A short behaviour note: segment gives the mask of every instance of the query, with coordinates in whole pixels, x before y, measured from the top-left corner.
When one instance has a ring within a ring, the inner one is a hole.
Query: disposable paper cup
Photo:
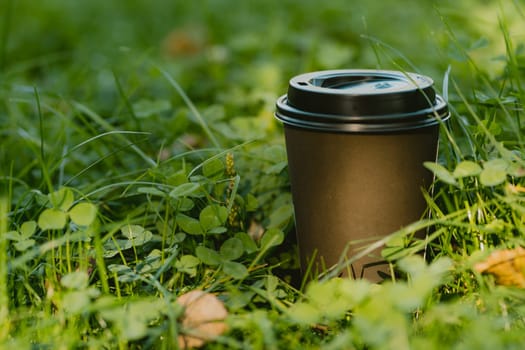
[[[354,259],[349,270],[352,277],[379,281],[390,274],[388,264],[381,258],[380,247],[361,258],[355,259],[366,247],[408,224],[421,218],[426,208],[421,188],[428,188],[433,180],[432,174],[424,168],[423,162],[436,160],[440,124],[449,118],[447,103],[434,92],[432,79],[421,75],[392,71],[364,70],[336,70],[308,73],[294,77],[290,81],[287,95],[280,97],[277,102],[276,118],[284,123],[285,136],[295,214],[296,229],[303,273],[308,269],[314,275],[333,267],[342,259]]]

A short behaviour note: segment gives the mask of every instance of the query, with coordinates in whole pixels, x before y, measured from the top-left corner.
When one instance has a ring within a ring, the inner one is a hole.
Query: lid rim
[[[275,113],[275,117],[286,125],[306,129],[322,131],[362,133],[387,132],[409,130],[427,127],[434,126],[446,121],[451,117],[446,103],[441,96],[436,95],[436,104],[429,108],[415,112],[398,114],[393,114],[378,116],[351,116],[333,115],[305,112],[292,107],[286,103],[287,95],[283,95],[277,101],[277,109]]]
[[[412,131],[420,129],[436,127],[439,125],[439,121],[429,119],[427,123],[399,124],[375,124],[377,125],[369,124],[342,124],[337,127],[332,124],[325,124],[315,125],[312,123],[297,123],[295,119],[294,122],[288,122],[282,119],[284,125],[288,127],[292,127],[304,130],[325,132],[342,133],[367,134],[392,133],[407,131]],[[443,122],[447,120],[450,115],[446,114],[442,120]]]

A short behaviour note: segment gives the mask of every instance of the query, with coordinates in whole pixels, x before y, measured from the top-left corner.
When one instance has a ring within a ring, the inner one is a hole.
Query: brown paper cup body
[[[303,129],[285,125],[285,134],[290,176],[295,213],[296,229],[303,273],[308,269],[312,278],[342,261],[353,259],[373,244],[387,235],[421,218],[427,206],[421,191],[431,185],[433,178],[431,173],[423,167],[423,162],[436,160],[439,124],[418,129],[384,134],[334,133]],[[365,278],[376,283],[390,274],[390,267],[381,256],[381,246],[343,268],[341,274],[358,278]]]

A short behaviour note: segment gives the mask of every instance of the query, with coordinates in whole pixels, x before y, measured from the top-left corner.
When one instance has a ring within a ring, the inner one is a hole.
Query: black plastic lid
[[[444,100],[434,92],[432,79],[418,74],[379,70],[330,70],[303,74],[290,79],[288,94],[278,99],[276,117],[287,125],[303,128],[318,130],[346,132],[383,132],[414,129],[434,125],[449,118],[447,106]]]

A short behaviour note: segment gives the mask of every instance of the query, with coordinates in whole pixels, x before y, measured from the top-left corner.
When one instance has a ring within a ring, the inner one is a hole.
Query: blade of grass
[[[377,62],[375,66],[379,69],[381,66],[381,57],[378,51],[377,46],[379,46],[370,40],[369,40],[371,44],[372,45],[370,45],[374,54],[374,56]],[[363,17],[361,18],[365,32],[368,33],[368,25],[367,20],[365,16],[361,16]],[[362,36],[361,37],[368,40],[368,37],[372,37],[368,34],[366,34]]]
[[[93,121],[109,132],[109,131],[114,132],[118,131],[112,125],[105,121],[102,117],[92,110],[86,106],[80,103],[76,102],[72,102],[73,106],[78,110],[90,117]],[[130,147],[133,151],[143,159],[146,163],[152,167],[156,167],[157,163],[151,158],[146,155],[140,148],[133,144],[131,144]],[[122,132],[118,132],[115,134],[119,140],[129,143],[129,141],[120,133]]]
[[[406,74],[407,78],[413,80],[407,73],[405,69],[390,55],[388,51],[393,53],[400,58],[409,66],[412,71],[417,72],[418,69],[402,52],[378,39],[367,35],[360,36],[370,41],[373,45],[376,56],[379,56],[375,48],[376,46],[383,49],[384,54],[388,56],[390,60],[394,65],[398,69]],[[455,140],[455,139],[448,129],[445,127],[441,129],[445,132],[450,143],[457,155],[462,158],[461,151]],[[445,74],[444,80],[445,86],[444,84],[445,101],[449,100],[448,99],[448,82],[450,70],[450,65]],[[436,112],[435,115],[436,119],[443,125],[440,117]]]
[[[478,126],[483,132],[494,148],[499,152],[502,157],[508,157],[509,151],[501,144],[503,143],[498,142],[494,135],[488,130],[487,126],[483,123],[481,119],[466,98],[455,81],[453,80],[453,84],[461,100],[464,104],[468,111],[470,115],[475,121]],[[525,161],[521,160],[516,157],[515,160],[523,164],[525,163]]]
[[[88,198],[100,192],[120,187],[126,187],[126,188],[133,185],[152,186],[164,187],[168,190],[172,190],[175,186],[153,182],[141,181],[125,181],[117,183],[115,182],[108,185],[102,187],[98,187],[94,190],[93,191],[86,194],[85,197]]]
[[[467,215],[466,210],[459,210],[449,214],[442,218],[436,219],[425,219],[417,221],[402,228],[366,246],[358,253],[349,258],[343,255],[340,259],[339,263],[329,269],[322,275],[321,279],[324,280],[330,279],[336,277],[349,266],[354,262],[370,254],[375,250],[384,246],[393,238],[397,236],[406,236],[422,230],[437,226],[444,226],[443,228],[433,233],[420,243],[421,248],[447,231],[448,226],[467,228],[471,228],[471,226],[460,222]]]
[[[410,68],[414,72],[418,72],[418,70],[414,63],[409,60],[402,52],[390,45],[384,42],[377,38],[367,35],[361,35],[362,38],[370,41],[374,45],[380,48],[383,48],[383,53],[387,55],[391,61],[397,66],[399,66],[395,61],[393,57],[389,54],[388,50],[396,55],[404,61]],[[376,52],[375,47],[373,52]],[[375,56],[378,56],[377,52]]]
[[[39,159],[41,168],[42,176],[44,180],[47,185],[49,193],[53,192],[53,186],[49,174],[45,160],[45,149],[44,145],[45,143],[43,123],[43,115],[40,102],[40,98],[37,87],[35,85],[34,89],[34,93],[37,107],[37,111],[39,119],[40,143],[40,150]]]
[[[122,99],[132,118],[135,123],[136,127],[138,130],[142,130],[141,124],[139,119],[136,115],[132,106],[126,94],[125,94],[121,84],[118,78],[116,71],[113,68],[112,72],[115,82],[118,91]]]
[[[107,271],[106,264],[104,258],[104,249],[102,240],[100,230],[96,230],[94,237],[95,259],[95,263],[97,267],[98,274],[101,282],[103,292],[107,294],[110,290],[108,280],[109,276]]]
[[[503,17],[499,15],[498,21],[500,28],[504,38],[506,50],[506,54],[508,61],[507,68],[511,77],[516,77],[512,81],[512,83],[519,93],[519,96],[523,98],[525,95],[523,87],[521,81],[518,77],[520,77],[522,68],[521,68],[517,58],[507,23]],[[516,119],[517,136],[518,141],[521,145],[521,122],[519,116]],[[514,121],[514,118],[510,119]]]
[[[119,134],[126,135],[130,134],[131,135],[149,135],[152,133],[146,132],[129,131],[121,130],[112,130],[114,131],[109,131],[92,137],[72,147],[66,155],[67,156],[78,149],[100,138],[111,135]]]
[[[128,144],[120,147],[105,155],[94,161],[88,165],[71,177],[65,183],[66,186],[82,175],[98,164],[115,155],[118,153],[123,151],[133,144]]]
[[[201,126],[203,130],[206,134],[212,143],[216,148],[222,148],[218,140],[211,131],[206,122],[196,107],[178,83],[172,78],[170,74],[163,69],[157,66],[155,67],[165,78],[172,86],[182,98],[190,110],[193,115]]]
[[[7,193],[0,192],[0,340],[4,341],[10,332],[9,303],[8,262],[8,255],[7,246],[8,240],[4,238],[9,229],[9,221],[10,201],[12,189],[12,182],[9,182]]]
[[[501,95],[502,88],[498,90],[494,88],[494,84],[483,69],[480,68],[464,46],[460,42],[451,26],[442,14],[441,11],[436,8],[436,10],[442,19],[442,22],[445,26],[451,42],[461,53],[482,83],[489,95],[497,96],[496,101],[498,106],[501,110],[506,118],[506,121],[513,126],[514,133],[520,145],[522,144],[521,130],[519,127],[519,117],[515,120],[509,111],[506,105],[502,102]],[[516,58],[512,43],[504,17],[500,15],[499,23],[505,42],[509,64],[518,67]],[[488,129],[481,126],[484,132]],[[518,77],[521,75],[518,73],[513,77]],[[479,124],[480,117],[475,121]],[[466,103],[466,100],[463,96],[462,100]],[[499,13],[503,13],[502,9]]]
[[[521,3],[517,0],[513,0],[513,3],[516,10],[519,15],[523,18],[525,18],[525,12],[523,11]]]

